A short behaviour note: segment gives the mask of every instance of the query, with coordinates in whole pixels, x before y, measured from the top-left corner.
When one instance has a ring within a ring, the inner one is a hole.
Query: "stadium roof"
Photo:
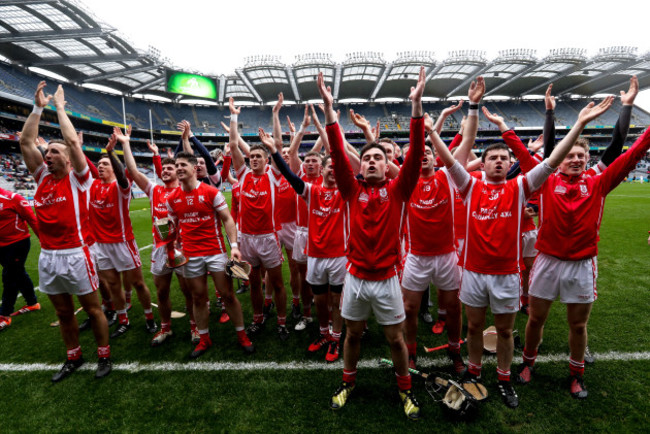
[[[279,92],[283,92],[287,101],[303,102],[319,98],[315,84],[317,74],[322,71],[337,100],[369,101],[405,98],[417,77],[419,66],[424,64],[427,74],[425,97],[442,99],[464,97],[472,80],[481,75],[485,76],[489,96],[504,96],[512,98],[543,94],[547,85],[553,83],[555,96],[572,95],[590,96],[601,93],[611,93],[624,88],[631,75],[638,75],[641,89],[650,88],[650,52],[638,56],[636,47],[617,46],[603,48],[590,59],[582,48],[561,48],[552,50],[544,57],[538,58],[535,49],[511,49],[500,51],[495,59],[488,59],[484,52],[475,50],[451,51],[445,59],[436,59],[432,51],[399,52],[394,61],[386,61],[382,52],[350,52],[342,63],[336,63],[328,53],[311,53],[297,56],[292,66],[283,64],[279,56],[265,55],[246,58],[244,66],[231,75],[212,76],[218,83],[218,103],[225,103],[230,95],[240,101],[263,104],[275,101]],[[99,85],[108,87],[126,95],[155,95],[177,100],[185,98],[165,91],[165,70],[177,69],[152,46],[146,52],[134,48],[127,38],[97,18],[80,3],[72,0],[0,0],[0,55],[16,66],[27,68],[38,68],[57,74],[78,85]]]

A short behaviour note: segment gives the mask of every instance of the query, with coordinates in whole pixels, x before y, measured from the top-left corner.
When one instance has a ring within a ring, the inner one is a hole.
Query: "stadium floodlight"
[[[598,49],[598,54],[594,58],[595,60],[602,61],[622,61],[624,62],[637,59],[636,51],[637,52],[639,47],[627,46],[612,46]]]

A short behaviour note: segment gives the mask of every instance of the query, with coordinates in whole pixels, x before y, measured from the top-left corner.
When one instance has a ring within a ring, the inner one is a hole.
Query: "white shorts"
[[[537,240],[538,229],[532,229],[534,230],[527,231],[522,233],[522,258],[533,258],[537,256],[538,252],[539,251],[535,248],[535,244]]]
[[[303,264],[307,264],[307,256],[305,252],[308,239],[308,232],[307,228],[303,227],[297,227],[295,235],[294,243],[293,248],[293,259],[298,263]]]
[[[597,273],[596,257],[577,261],[565,261],[543,253],[539,253],[534,262],[530,275],[529,295],[535,297],[553,301],[559,297],[560,302],[567,304],[572,303],[593,303],[597,297],[596,285]]]
[[[378,323],[382,325],[390,325],[402,323],[405,318],[405,313],[401,291],[397,275],[385,280],[375,281],[360,279],[347,272],[341,299],[341,316],[347,320],[358,321],[368,320],[372,309]]]
[[[167,256],[167,249],[165,245],[158,247],[153,247],[151,255],[151,266],[150,270],[152,275],[158,276],[162,276],[170,274],[174,271],[178,274],[182,275],[184,266],[180,267],[172,268],[167,267],[166,265],[168,257]]]
[[[314,285],[323,285],[327,284],[334,285],[342,285],[344,282],[346,274],[346,269],[347,259],[344,255],[343,257],[327,258],[308,257],[307,262],[307,272],[306,279],[309,284]]]
[[[289,222],[281,224],[281,228],[278,232],[278,237],[281,245],[286,249],[292,250],[294,245],[294,241],[296,230],[296,222]]]
[[[409,253],[406,258],[402,276],[402,286],[406,289],[413,291],[424,291],[429,289],[429,283],[433,283],[437,289],[448,291],[460,289],[460,269],[458,266],[458,257],[455,251],[445,254],[433,256],[420,256]]]
[[[42,249],[39,256],[38,268],[40,291],[46,294],[53,295],[66,293],[73,295],[82,296],[96,291],[99,284],[94,262],[87,246],[61,250],[52,250]]]
[[[281,249],[277,235],[273,233],[257,235],[243,234],[239,234],[239,247],[243,260],[247,261],[253,267],[258,267],[262,265],[267,269],[276,267],[283,262],[283,258]]]
[[[187,258],[189,259],[188,263],[183,266],[183,276],[186,278],[194,278],[203,276],[210,272],[225,272],[225,267],[228,257],[225,253],[220,253],[222,254]]]
[[[520,274],[495,275],[478,273],[463,269],[459,298],[462,303],[472,307],[480,308],[489,306],[493,314],[506,314],[518,312],[520,306],[521,284]]]
[[[97,268],[99,271],[113,269],[120,272],[137,268],[142,266],[138,248],[134,240],[117,243],[95,243]]]

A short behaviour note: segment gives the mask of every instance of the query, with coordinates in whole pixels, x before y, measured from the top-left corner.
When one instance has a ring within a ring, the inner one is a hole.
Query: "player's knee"
[[[499,339],[506,340],[508,340],[512,338],[512,329],[510,328],[506,328],[508,329],[501,329],[497,330],[497,334]]]
[[[483,329],[482,324],[468,321],[467,328],[468,334],[473,335],[478,335],[483,333]]]
[[[575,335],[582,335],[586,334],[587,328],[586,322],[582,321],[578,321],[580,322],[573,322],[569,323],[571,332]]]

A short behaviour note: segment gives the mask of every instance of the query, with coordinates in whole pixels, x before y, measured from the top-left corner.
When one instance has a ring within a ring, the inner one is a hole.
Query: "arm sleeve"
[[[606,168],[601,175],[604,188],[604,193],[607,194],[616,187],[635,166],[638,161],[643,157],[650,147],[650,128],[648,128],[635,142],[629,150],[615,159],[613,163]]]
[[[544,158],[548,158],[552,152],[555,146],[555,127],[554,110],[547,110],[545,116],[545,121],[543,129],[544,153]]]
[[[331,157],[335,168],[335,177],[340,193],[344,200],[347,200],[354,195],[358,188],[358,184],[344,148],[343,137],[339,126],[337,122],[325,126],[330,146]]]
[[[88,157],[84,154],[85,158],[86,158],[87,164],[91,173],[92,178],[94,179],[98,179],[98,171],[96,167]]]
[[[605,166],[610,166],[617,157],[621,155],[623,146],[627,137],[630,123],[631,114],[633,106],[623,105],[613,132],[612,139],[602,156],[601,161]]]
[[[153,158],[153,163],[156,175],[160,179],[162,175],[162,168],[161,159],[160,155],[154,155]]]
[[[460,193],[461,192],[465,191],[468,185],[471,180],[469,173],[456,161],[448,170],[450,176]]]
[[[183,151],[183,141],[182,136],[179,140],[179,143],[176,148],[174,152],[174,155],[175,157],[178,153]]]
[[[546,159],[543,162],[534,167],[531,171],[526,174],[526,180],[528,184],[529,192],[531,193],[539,189],[549,176],[553,173],[555,169],[550,166]]]
[[[280,172],[287,180],[296,192],[297,194],[302,195],[304,191],[305,187],[304,181],[297,176],[288,166],[278,151],[277,151],[271,155]]]
[[[400,193],[403,201],[408,201],[418,181],[420,175],[422,160],[424,156],[424,143],[425,139],[424,122],[424,117],[411,118],[410,127],[410,140],[411,146],[402,166],[400,169],[396,184],[396,187]]]
[[[190,139],[191,142],[200,156],[204,158],[206,164],[206,168],[209,175],[213,175],[216,174],[218,170],[211,157],[209,151],[205,147],[195,136],[191,136]]]
[[[230,156],[225,156],[223,162],[221,172],[221,179],[223,180],[227,180],[231,165],[232,161],[232,157]]]
[[[508,130],[503,133],[502,136],[506,144],[513,152],[518,161],[523,173],[526,173],[534,168],[538,163],[530,154],[528,150],[513,130]]]
[[[506,178],[507,180],[512,179],[519,175],[521,173],[521,169],[519,161],[516,161],[511,167],[507,174]]]
[[[109,152],[108,155],[110,161],[118,184],[123,190],[129,187],[129,181],[125,172],[124,168],[119,160],[115,155],[114,152]]]
[[[452,140],[449,146],[450,151],[459,146],[462,141],[463,136],[460,134],[456,134]],[[444,164],[440,158],[441,157],[436,157],[436,167],[440,167],[444,166]]]

